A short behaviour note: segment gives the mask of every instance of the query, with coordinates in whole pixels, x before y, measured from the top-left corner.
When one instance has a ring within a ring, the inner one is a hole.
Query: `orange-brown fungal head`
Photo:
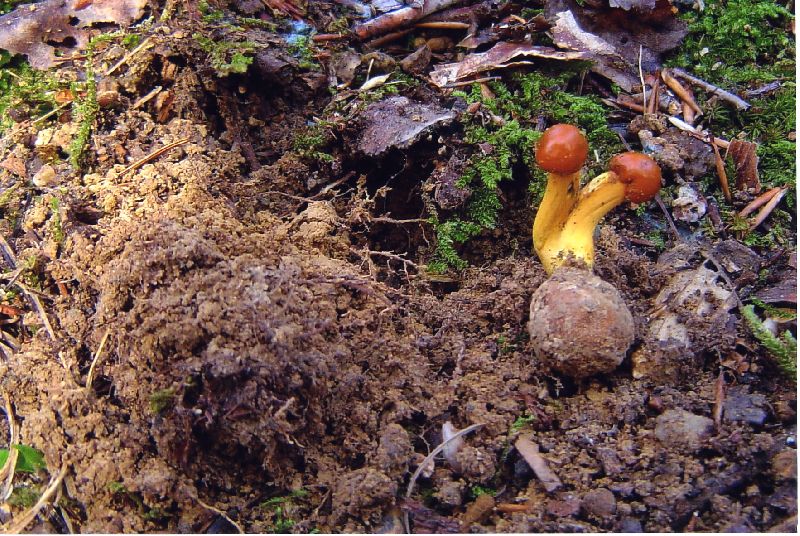
[[[612,158],[609,165],[611,171],[617,174],[622,182],[626,183],[626,199],[634,203],[641,203],[652,199],[658,192],[661,186],[661,170],[657,163],[650,157],[638,152],[625,152]]]
[[[581,169],[587,159],[589,148],[588,143],[584,135],[575,126],[564,124],[557,124],[544,131],[536,146],[536,161],[541,168],[550,173],[565,175],[575,173]]]

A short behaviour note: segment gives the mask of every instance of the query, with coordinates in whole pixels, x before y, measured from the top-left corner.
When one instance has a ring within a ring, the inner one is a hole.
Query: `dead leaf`
[[[545,15],[553,24],[552,33],[554,43],[559,47],[587,53],[594,64],[593,71],[611,80],[630,93],[638,84],[638,62],[641,50],[642,67],[645,72],[653,72],[661,66],[661,55],[679,46],[687,32],[686,24],[676,18],[668,0],[643,1],[631,0],[617,0],[618,8],[593,8],[587,5],[581,6],[572,0],[551,0],[546,4]],[[630,10],[620,9],[630,5]]]
[[[455,114],[451,111],[432,104],[426,104],[412,101],[402,96],[393,96],[370,105],[364,110],[362,116],[365,126],[357,147],[365,154],[369,156],[377,156],[386,152],[391,148],[404,149],[408,148],[424,134],[435,127],[450,123],[455,118]]]
[[[24,162],[19,158],[13,155],[9,155],[4,161],[0,162],[0,167],[22,178],[26,178],[26,170]]]
[[[564,61],[585,60],[590,58],[585,54],[580,52],[559,51],[553,48],[520,43],[500,42],[487,51],[482,53],[468,54],[461,62],[439,65],[430,74],[431,79],[438,87],[443,87],[473,75],[494,69],[504,68],[519,65],[519,62],[510,62],[514,59],[531,58],[538,58]]]
[[[52,67],[56,61],[56,51],[75,50],[84,50],[91,36],[88,28],[97,23],[115,23],[123,28],[142,16],[147,0],[98,0],[88,3],[84,0],[46,0],[40,3],[22,5],[0,18],[0,47],[12,53],[25,55],[32,67],[43,70]]]
[[[751,190],[753,194],[761,192],[761,184],[759,179],[757,166],[759,160],[756,152],[757,148],[757,144],[742,140],[734,139],[730,141],[728,153],[731,157],[735,165],[736,175],[736,187],[740,190]]]

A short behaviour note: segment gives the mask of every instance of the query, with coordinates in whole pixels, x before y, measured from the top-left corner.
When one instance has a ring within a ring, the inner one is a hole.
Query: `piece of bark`
[[[737,189],[742,190],[748,189],[754,193],[760,193],[761,187],[757,168],[759,160],[756,152],[757,148],[757,144],[742,140],[734,139],[730,142],[728,153],[731,157],[735,165],[736,175],[736,185]]]

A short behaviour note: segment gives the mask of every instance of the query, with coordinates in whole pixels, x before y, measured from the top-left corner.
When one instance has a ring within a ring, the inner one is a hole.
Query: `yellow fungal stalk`
[[[571,257],[584,263],[589,267],[593,266],[594,258],[594,246],[593,235],[595,227],[606,214],[626,199],[626,186],[614,172],[606,172],[595,178],[581,190],[575,205],[559,230],[551,234],[549,239],[545,241],[543,247],[537,251],[545,269],[549,275]]]

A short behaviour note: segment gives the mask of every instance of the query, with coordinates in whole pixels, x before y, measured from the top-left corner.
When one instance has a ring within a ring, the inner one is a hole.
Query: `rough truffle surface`
[[[623,360],[627,351],[634,339],[634,325],[632,316],[617,290],[611,285],[585,269],[565,267],[558,270],[534,292],[531,302],[528,329],[536,356],[543,362],[562,374],[575,378],[580,378],[613,371]]]

